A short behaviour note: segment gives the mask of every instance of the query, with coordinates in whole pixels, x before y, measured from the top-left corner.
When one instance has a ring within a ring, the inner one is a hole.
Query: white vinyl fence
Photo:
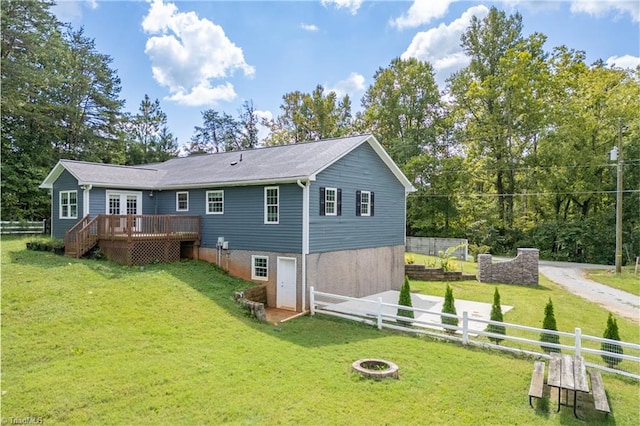
[[[46,225],[46,220],[41,221],[0,221],[0,234],[45,234]]]
[[[376,300],[355,298],[316,291],[310,287],[310,305],[311,315],[323,314],[361,322],[381,329],[386,328],[405,332],[428,335],[439,338],[460,341],[465,345],[474,345],[544,357],[550,356],[541,349],[540,334],[544,333],[558,336],[559,344],[545,342],[544,346],[584,356],[587,366],[618,374],[640,380],[640,345],[621,341],[611,340],[583,334],[580,328],[576,328],[574,333],[563,332],[488,320],[475,317],[466,312],[459,316],[382,302],[381,297]],[[387,313],[390,309],[396,312],[398,308],[413,311],[415,317],[421,316],[420,321]],[[491,334],[485,329],[491,324],[505,327],[506,334]],[[458,318],[458,327],[442,324],[441,317]],[[609,367],[602,356],[618,361],[614,369]],[[501,339],[498,345],[490,340],[491,337]],[[615,347],[622,348],[622,353],[613,353]],[[405,325],[397,320],[410,321],[411,325]],[[612,349],[604,352],[603,347]]]

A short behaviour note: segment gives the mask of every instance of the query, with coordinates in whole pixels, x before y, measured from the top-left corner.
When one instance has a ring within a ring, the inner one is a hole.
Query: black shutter
[[[374,216],[374,191],[370,192],[370,216]]]
[[[356,192],[356,216],[361,216],[361,192],[362,191],[358,190]]]
[[[342,200],[342,191],[339,187],[337,190],[337,216],[341,216]]]
[[[319,194],[320,192],[319,199],[319,206],[320,210],[319,212],[320,216],[324,216],[325,214],[325,187],[320,187],[320,189]]]

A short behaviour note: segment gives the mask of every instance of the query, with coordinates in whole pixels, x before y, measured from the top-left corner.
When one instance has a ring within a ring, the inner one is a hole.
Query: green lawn
[[[591,270],[587,272],[587,277],[592,280],[627,292],[635,295],[640,296],[640,270],[638,274],[634,274],[634,266],[628,266],[623,268],[621,274],[616,274],[614,268],[605,270]]]
[[[533,360],[388,332],[381,332],[371,327],[321,316],[301,318],[281,325],[278,332],[273,325],[255,322],[238,309],[232,300],[232,291],[251,285],[223,274],[210,264],[194,261],[129,268],[102,261],[77,260],[24,249],[24,239],[2,239],[2,415],[5,420],[40,417],[44,424],[350,424],[581,424],[566,407],[558,413],[543,400],[538,411],[529,408],[527,395]],[[580,412],[590,422],[637,425],[640,421],[638,382],[604,373],[604,381],[613,412],[605,422],[604,416],[586,409]],[[367,357],[386,358],[400,365],[400,380],[374,382],[349,373],[352,361]],[[559,296],[558,321],[561,328],[573,322],[563,316],[574,298],[547,287],[537,292]],[[606,314],[597,310],[597,318],[577,317],[596,330]],[[417,290],[434,293],[441,284],[415,283]],[[544,297],[536,296],[531,301],[533,311],[542,313]],[[455,289],[457,297],[474,294],[469,283]],[[510,288],[504,287],[504,304],[511,300]],[[619,320],[623,337],[631,325]]]

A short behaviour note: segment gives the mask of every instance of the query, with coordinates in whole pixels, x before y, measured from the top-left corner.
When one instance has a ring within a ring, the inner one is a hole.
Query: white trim
[[[58,194],[59,207],[58,216],[59,219],[78,219],[78,190],[61,190]],[[62,195],[66,193],[69,200],[70,198],[70,194],[75,194],[75,204],[67,203],[68,209],[68,214],[63,216],[63,210]],[[70,214],[72,205],[75,205],[75,215]]]
[[[337,216],[338,202],[338,192],[337,188],[335,188],[325,187],[325,216]],[[332,202],[331,200],[331,202],[333,206],[333,212],[330,213],[328,210],[328,206],[329,202],[328,197],[329,191],[333,191],[334,197]]]
[[[264,188],[264,224],[279,224],[280,210],[280,202],[279,204],[280,197],[279,190],[279,186],[268,186]],[[268,191],[274,189],[277,191],[277,202],[275,205],[277,209],[277,217],[275,221],[269,221],[268,214]]]
[[[83,190],[83,208],[82,217],[83,217],[89,214],[90,210],[90,192],[92,188],[92,186],[91,185],[87,185]]]
[[[213,215],[218,214],[219,215],[224,214],[224,203],[225,205],[224,196],[224,190],[209,190],[205,192],[205,213],[208,215],[215,214]],[[210,211],[209,208],[209,194],[212,193],[220,193],[221,195],[221,201],[215,201],[215,203],[221,203],[222,205],[222,210],[220,211]]]
[[[301,297],[301,308],[304,312],[306,308],[306,270],[307,256],[309,253],[309,232],[310,226],[309,207],[310,183],[308,180],[304,185],[300,180],[296,183],[302,188],[303,193],[302,203],[303,201],[302,218],[302,242],[301,265],[301,288],[302,292]]]
[[[368,217],[371,216],[371,191],[367,191],[361,190],[360,193],[360,216]],[[368,199],[366,204],[367,206],[367,212],[365,215],[362,211],[362,207],[363,205],[362,196],[367,193],[367,197]]]
[[[268,281],[269,273],[269,258],[268,256],[258,255],[252,255],[251,258],[251,277],[253,280]],[[256,274],[256,268],[255,261],[258,259],[262,259],[266,260],[265,266],[266,272],[266,276],[261,276]]]
[[[176,194],[176,212],[185,212],[189,211],[189,191],[177,191]],[[180,204],[179,199],[179,195],[182,194],[186,194],[186,208],[182,210],[179,206]]]

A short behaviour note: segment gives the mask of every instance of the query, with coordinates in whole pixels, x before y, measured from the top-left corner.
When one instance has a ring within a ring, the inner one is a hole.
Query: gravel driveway
[[[549,279],[563,287],[569,291],[583,298],[596,303],[616,314],[640,324],[640,297],[593,281],[585,278],[585,269],[608,269],[612,266],[600,265],[578,264],[574,263],[545,261],[541,260],[539,263],[539,271]]]

